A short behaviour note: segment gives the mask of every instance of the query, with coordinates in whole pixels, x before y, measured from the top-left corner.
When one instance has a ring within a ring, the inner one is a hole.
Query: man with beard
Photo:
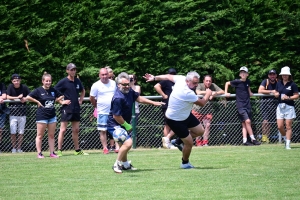
[[[261,141],[267,143],[269,143],[270,125],[271,122],[276,123],[276,117],[274,114],[275,111],[277,106],[277,99],[273,96],[266,96],[262,97],[261,109],[263,119],[262,128],[262,137]],[[268,78],[263,80],[259,87],[258,92],[263,94],[274,95],[277,83],[277,75],[276,71],[273,69],[268,72]]]
[[[210,130],[210,126],[212,119],[213,115],[212,114],[213,110],[212,105],[212,101],[215,96],[224,94],[224,90],[217,86],[216,84],[212,83],[212,77],[209,75],[205,75],[203,81],[203,83],[199,83],[196,89],[196,93],[199,95],[205,95],[206,93],[206,88],[209,88],[212,92],[211,96],[209,98],[209,102],[202,108],[194,103],[192,110],[192,114],[201,122],[203,122],[205,129],[203,136],[203,141],[201,136],[197,137],[196,140],[196,146],[208,146],[208,142]]]
[[[168,74],[164,75],[154,76],[150,74],[145,74],[144,78],[148,81],[154,81],[169,80],[175,83],[171,95],[170,95],[168,107],[166,113],[167,123],[174,132],[179,138],[172,140],[171,143],[175,146],[182,151],[182,161],[181,168],[186,169],[194,168],[194,166],[190,164],[189,159],[190,154],[193,146],[193,138],[203,135],[204,131],[203,127],[197,119],[191,112],[193,104],[196,104],[200,106],[204,106],[209,99],[212,93],[210,89],[206,89],[206,95],[201,99],[196,95],[195,90],[199,83],[200,76],[197,72],[191,71],[186,76],[178,75],[174,75]]]
[[[114,172],[118,173],[122,173],[122,170],[137,170],[131,164],[131,162],[127,160],[127,155],[132,146],[132,140],[130,134],[132,127],[130,123],[132,115],[132,108],[135,101],[140,103],[151,104],[155,106],[160,106],[165,103],[152,101],[138,95],[140,94],[131,89],[130,84],[130,79],[128,73],[123,72],[118,75],[117,82],[118,87],[112,99],[110,112],[108,117],[107,126],[107,130],[109,134],[113,135],[114,130],[122,127],[129,133],[126,139],[123,143],[119,143],[120,147],[118,154],[117,159],[114,164],[113,167]]]

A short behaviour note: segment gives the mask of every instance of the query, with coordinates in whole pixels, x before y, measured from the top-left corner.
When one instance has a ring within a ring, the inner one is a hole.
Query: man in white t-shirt
[[[173,90],[170,96],[169,101],[168,107],[165,115],[167,119],[166,122],[174,132],[179,138],[171,141],[174,146],[178,147],[178,149],[182,151],[182,161],[181,168],[186,169],[195,168],[189,163],[189,158],[193,145],[193,138],[203,135],[204,131],[203,127],[197,119],[191,112],[193,104],[204,106],[209,99],[212,93],[210,89],[206,89],[206,95],[201,99],[196,95],[195,90],[199,82],[200,76],[197,72],[189,72],[185,78],[185,76],[168,74],[164,75],[154,76],[150,74],[145,74],[144,78],[148,81],[154,81],[169,80],[175,83]]]
[[[91,88],[90,95],[90,100],[95,109],[96,107],[97,109],[97,128],[100,132],[100,140],[102,144],[103,148],[103,153],[108,155],[109,151],[107,147],[107,121],[111,106],[111,101],[115,91],[116,91],[116,85],[115,81],[109,79],[109,74],[107,69],[105,68],[101,68],[99,72],[99,74],[100,80],[94,83]],[[116,143],[115,142],[116,147],[115,151],[117,154],[119,147],[117,143]]]

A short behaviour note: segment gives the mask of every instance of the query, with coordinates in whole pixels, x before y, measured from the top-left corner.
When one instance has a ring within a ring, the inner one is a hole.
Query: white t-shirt
[[[198,100],[198,96],[188,87],[186,81],[186,76],[176,75],[173,78],[175,83],[173,87],[173,90],[170,96],[168,106],[166,113],[166,117],[173,120],[178,121],[182,121],[188,118],[189,114],[190,115],[193,104]]]
[[[102,83],[101,80],[99,80],[93,84],[91,88],[90,95],[91,96],[95,97],[95,98],[97,102],[97,114],[109,114],[109,113],[111,106],[111,101],[115,91],[116,91],[116,82],[112,80],[108,80],[110,81],[106,84]]]

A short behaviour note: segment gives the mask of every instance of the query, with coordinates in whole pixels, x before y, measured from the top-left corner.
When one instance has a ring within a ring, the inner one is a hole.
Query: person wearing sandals
[[[54,137],[56,126],[57,118],[56,120],[55,106],[55,102],[59,102],[61,104],[69,104],[70,102],[69,100],[63,101],[63,95],[58,91],[51,86],[52,82],[52,78],[50,74],[45,73],[42,77],[42,83],[43,85],[39,87],[34,90],[25,98],[29,101],[36,103],[38,107],[36,113],[37,136],[36,137],[36,148],[38,153],[37,158],[44,158],[44,155],[42,153],[42,141],[46,127],[48,130],[48,141],[50,153],[50,158],[58,158],[58,155],[55,154],[54,149],[55,140]]]

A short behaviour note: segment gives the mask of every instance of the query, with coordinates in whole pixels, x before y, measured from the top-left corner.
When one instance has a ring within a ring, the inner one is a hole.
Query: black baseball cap
[[[170,68],[168,71],[168,74],[171,74],[176,75],[177,73],[175,69],[174,68]]]
[[[21,78],[18,74],[14,74],[11,76],[11,80],[17,79],[21,79]]]
[[[278,74],[275,72],[277,71],[273,69],[269,71],[268,74],[275,73],[273,74]]]

